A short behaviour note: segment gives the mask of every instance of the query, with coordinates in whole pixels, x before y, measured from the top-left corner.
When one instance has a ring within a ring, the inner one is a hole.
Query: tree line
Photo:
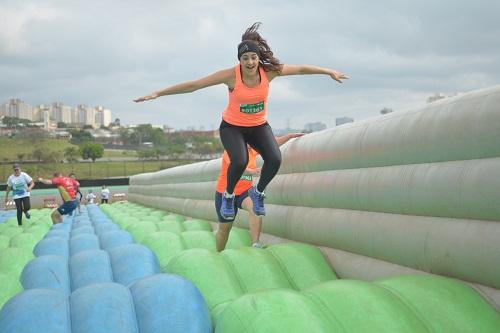
[[[143,124],[131,129],[126,129],[122,128],[120,132],[120,139],[125,144],[137,146],[137,155],[141,158],[159,158],[159,156],[177,156],[188,153],[203,155],[222,153],[223,149],[220,139],[209,136],[187,135],[181,132],[165,133],[160,128],[154,128],[149,124]],[[151,143],[154,147],[144,147],[144,143]]]
[[[119,139],[126,147],[135,147],[136,156],[140,159],[159,159],[163,156],[167,156],[175,158],[188,154],[201,155],[210,155],[222,153],[223,147],[219,139],[211,136],[187,135],[181,132],[168,133],[164,133],[161,129],[152,127],[150,124],[142,124],[132,128],[119,128]],[[79,145],[85,142],[93,142],[94,140],[91,134],[83,129],[68,130],[72,136],[71,143]]]
[[[85,160],[91,159],[93,163],[97,159],[102,157],[104,153],[104,149],[102,145],[88,142],[84,142],[77,147],[72,146],[64,149],[64,151],[51,150],[44,146],[36,146],[31,153],[30,156],[38,162],[43,163],[56,163],[63,162],[64,159],[71,163],[77,162],[80,157]],[[18,154],[18,159],[22,160],[25,154]]]
[[[132,128],[126,128],[122,127],[113,129],[111,133],[118,133],[120,141],[127,147],[135,147],[136,156],[142,160],[158,160],[165,155],[172,159],[196,155],[200,157],[223,153],[223,147],[219,139],[209,135],[202,136],[198,135],[188,135],[182,132],[164,133],[160,128],[155,128],[150,124],[142,124]],[[102,157],[104,153],[103,142],[93,137],[89,130],[92,126],[88,125],[81,128],[65,128],[71,135],[70,143],[79,147],[68,147],[63,152],[48,149],[43,146],[35,146],[30,156],[37,161],[50,163],[63,161],[76,162],[80,158],[85,160],[89,159],[93,161]],[[9,127],[14,127],[18,126],[25,127],[29,124],[29,120],[12,117],[3,117],[2,122]],[[14,136],[28,138],[35,140],[38,138],[47,137],[47,132],[40,130],[36,131],[19,132]],[[60,129],[67,125],[61,122],[57,124]],[[21,160],[26,156],[17,156]],[[100,127],[106,131],[110,128]]]

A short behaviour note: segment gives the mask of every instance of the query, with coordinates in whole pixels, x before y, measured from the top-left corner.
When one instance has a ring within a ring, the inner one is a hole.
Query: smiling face
[[[257,73],[259,62],[259,58],[257,53],[253,52],[245,52],[240,58],[240,64],[242,69],[245,73],[246,74],[253,75]]]

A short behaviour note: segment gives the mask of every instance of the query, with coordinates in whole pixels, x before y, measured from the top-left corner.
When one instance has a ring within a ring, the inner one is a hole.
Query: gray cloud
[[[337,116],[350,116],[358,120],[375,115],[385,106],[398,110],[424,103],[426,98],[435,92],[451,93],[471,90],[498,84],[500,76],[500,45],[497,41],[500,31],[497,15],[500,11],[500,4],[489,1],[387,1],[372,3],[361,1],[210,1],[91,1],[82,2],[54,1],[0,1],[0,103],[12,97],[19,97],[32,104],[50,103],[58,99],[71,106],[81,103],[105,105],[126,123],[145,123],[166,124],[178,128],[190,126],[210,128],[218,125],[228,97],[224,86],[212,87],[192,94],[164,97],[148,103],[134,104],[132,99],[168,85],[197,78],[236,64],[236,46],[245,28],[255,21],[264,22],[261,31],[283,63],[306,63],[338,69],[350,75],[352,79],[341,86],[325,76],[279,78],[271,84],[270,107],[270,122],[275,127],[284,127],[288,123],[299,128],[306,122],[323,121],[330,127]]]

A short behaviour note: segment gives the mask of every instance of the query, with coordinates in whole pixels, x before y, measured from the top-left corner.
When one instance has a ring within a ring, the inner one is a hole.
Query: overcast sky
[[[341,85],[323,75],[279,77],[271,83],[269,103],[269,122],[276,128],[290,127],[301,128],[305,123],[320,121],[332,127],[336,117],[347,116],[359,120],[378,115],[383,106],[398,110],[425,104],[426,98],[437,92],[448,94],[473,90],[498,84],[500,80],[500,1],[425,1],[311,1],[249,1],[223,0],[107,1],[103,0],[69,1],[24,1],[0,0],[0,104],[15,96],[32,105],[49,104],[57,100],[73,107],[81,103],[106,106],[125,124],[147,123],[168,125],[177,128],[196,127],[217,128],[227,101],[227,89],[223,86],[216,86],[189,94],[163,97],[153,101],[137,104],[132,99],[175,83],[195,79],[237,64],[236,47],[244,30],[254,22],[263,22],[260,31],[280,60],[286,64],[312,64],[335,69],[347,74],[352,78]]]

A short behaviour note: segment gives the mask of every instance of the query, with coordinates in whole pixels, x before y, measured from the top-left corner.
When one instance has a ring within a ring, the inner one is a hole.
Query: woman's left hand
[[[306,134],[307,133],[289,133],[288,135],[289,139],[300,137]]]
[[[259,166],[258,168],[252,169],[253,168],[248,168],[247,170],[250,174],[255,175],[260,175],[261,171],[261,169]]]
[[[331,78],[335,80],[340,83],[342,83],[342,80],[349,79],[349,77],[344,74],[340,72],[338,72],[334,70],[333,69],[330,73]]]
[[[155,99],[158,97],[158,94],[155,93],[135,99],[134,98],[134,102],[139,103],[137,102],[142,102],[150,100]]]

